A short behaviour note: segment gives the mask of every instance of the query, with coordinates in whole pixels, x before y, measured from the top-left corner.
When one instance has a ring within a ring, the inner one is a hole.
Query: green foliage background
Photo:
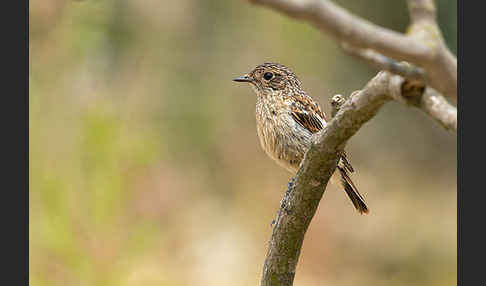
[[[254,109],[255,97],[249,87],[234,83],[231,79],[266,61],[281,62],[296,71],[307,90],[329,112],[329,99],[336,93],[347,94],[361,87],[377,72],[362,62],[343,53],[333,39],[307,24],[243,1],[180,1],[88,0],[82,1],[36,0],[30,3],[29,15],[30,152],[30,285],[257,285],[259,281],[274,218],[290,175],[265,156],[259,145],[255,129]],[[369,204],[371,215],[359,216],[342,191],[330,185],[306,236],[295,280],[295,285],[456,285],[456,134],[445,132],[422,113],[391,102],[349,142],[347,150],[357,172],[353,178]],[[344,1],[335,1],[353,12],[375,23],[400,31],[406,30],[408,19],[405,1]],[[457,46],[456,1],[437,0],[441,28],[450,47],[455,52]]]

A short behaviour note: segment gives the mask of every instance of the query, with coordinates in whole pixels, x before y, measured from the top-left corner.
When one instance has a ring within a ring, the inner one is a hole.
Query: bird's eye
[[[272,79],[273,75],[274,74],[270,72],[266,72],[264,75],[264,79],[268,81],[268,80]]]

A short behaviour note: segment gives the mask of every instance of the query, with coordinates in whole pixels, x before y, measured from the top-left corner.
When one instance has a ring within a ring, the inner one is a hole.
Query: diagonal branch
[[[393,59],[378,53],[371,49],[360,49],[349,45],[344,42],[341,46],[343,50],[352,55],[365,61],[381,70],[385,70],[395,74],[400,75],[408,79],[417,80],[424,82],[427,82],[427,79],[423,70],[423,69],[409,64],[406,62],[399,62]]]
[[[435,90],[431,88],[427,87],[424,92],[417,96],[411,97],[406,96],[402,89],[402,98],[394,98],[398,101],[407,105],[418,108],[440,125],[447,130],[457,132],[457,108],[453,106],[441,95]]]
[[[391,74],[387,72],[380,72],[361,90],[353,92],[348,100],[343,103],[344,99],[341,95],[335,95],[331,102],[333,118],[324,129],[314,135],[312,145],[305,155],[295,179],[290,185],[282,201],[273,230],[264,266],[261,286],[278,285],[292,285],[300,252],[306,231],[316,211],[331,176],[335,170],[338,158],[337,154],[343,149],[349,139],[368,121],[373,118],[382,106],[392,99],[418,108],[425,112],[446,128],[457,130],[457,110],[433,89],[427,88],[424,93],[419,96],[407,96],[403,87],[407,80],[400,76]]]
[[[448,103],[446,99],[436,91],[431,88],[427,88],[425,92],[422,96],[419,101],[415,106],[422,110],[432,118],[438,123],[448,130],[457,131],[457,108]]]
[[[301,248],[305,233],[313,217],[330,178],[335,170],[338,158],[337,153],[343,149],[346,143],[365,123],[371,119],[386,102],[402,95],[393,93],[400,92],[402,83],[399,76],[394,76],[386,72],[381,72],[366,85],[364,89],[353,93],[323,130],[314,135],[312,145],[305,155],[295,179],[295,183],[290,186],[283,199],[272,234],[264,266],[263,275],[261,285],[292,285]],[[392,81],[394,77],[399,78]]]

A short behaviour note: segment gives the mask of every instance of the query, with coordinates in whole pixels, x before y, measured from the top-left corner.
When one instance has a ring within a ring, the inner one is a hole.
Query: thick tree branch
[[[300,252],[306,231],[314,215],[331,176],[335,170],[338,158],[337,154],[343,150],[346,143],[364,124],[372,118],[387,101],[394,99],[405,104],[419,108],[433,118],[447,129],[457,129],[456,108],[451,105],[433,89],[428,88],[418,96],[410,96],[404,93],[408,91],[403,88],[407,80],[400,76],[391,74],[387,72],[380,72],[361,90],[353,92],[346,102],[342,95],[336,95],[331,99],[332,113],[333,117],[322,131],[314,135],[312,145],[306,154],[294,181],[289,184],[289,188],[282,200],[280,209],[275,222],[264,266],[261,285],[292,285]]]
[[[338,158],[337,153],[344,149],[347,140],[357,132],[361,126],[373,117],[383,105],[392,98],[402,96],[398,94],[391,94],[400,92],[402,82],[399,76],[393,76],[386,72],[381,72],[368,83],[364,89],[353,93],[323,130],[314,135],[312,145],[306,154],[302,162],[293,184],[289,184],[289,188],[282,201],[273,230],[264,267],[261,285],[292,285],[303,239],[309,224],[314,215],[329,180],[335,170]],[[399,77],[395,80],[390,80],[394,77]]]
[[[457,92],[457,61],[445,44],[442,36],[435,20],[435,6],[433,0],[409,0],[409,10],[411,14],[412,24],[409,28],[407,34],[403,34],[378,26],[352,14],[328,0],[248,0],[251,2],[273,8],[295,18],[307,20],[324,32],[332,35],[340,42],[344,42],[357,48],[366,49],[372,49],[378,53],[398,61],[406,61],[425,70],[430,85],[446,96],[455,99]]]

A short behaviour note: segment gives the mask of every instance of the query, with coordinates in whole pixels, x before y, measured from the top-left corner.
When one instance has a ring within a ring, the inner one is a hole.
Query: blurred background
[[[325,112],[330,113],[329,100],[336,92],[347,95],[363,86],[378,71],[342,52],[335,41],[309,25],[244,1],[179,1],[91,0],[80,1],[36,0],[30,2],[29,62],[30,106],[30,285],[259,285],[273,218],[291,176],[266,156],[259,145],[255,124],[255,96],[250,87],[230,81],[266,61],[282,62],[296,72],[308,93],[320,102]],[[295,278],[296,285],[456,285],[456,134],[447,132],[419,111],[392,102],[388,104],[350,140],[347,147],[349,157],[357,172],[352,176],[372,211],[368,216],[359,216],[343,191],[330,184],[306,235]],[[406,1],[344,1],[334,1],[366,19],[397,31],[405,31],[408,21]],[[442,0],[437,2],[440,25],[447,42],[454,54],[457,46],[456,1]]]

